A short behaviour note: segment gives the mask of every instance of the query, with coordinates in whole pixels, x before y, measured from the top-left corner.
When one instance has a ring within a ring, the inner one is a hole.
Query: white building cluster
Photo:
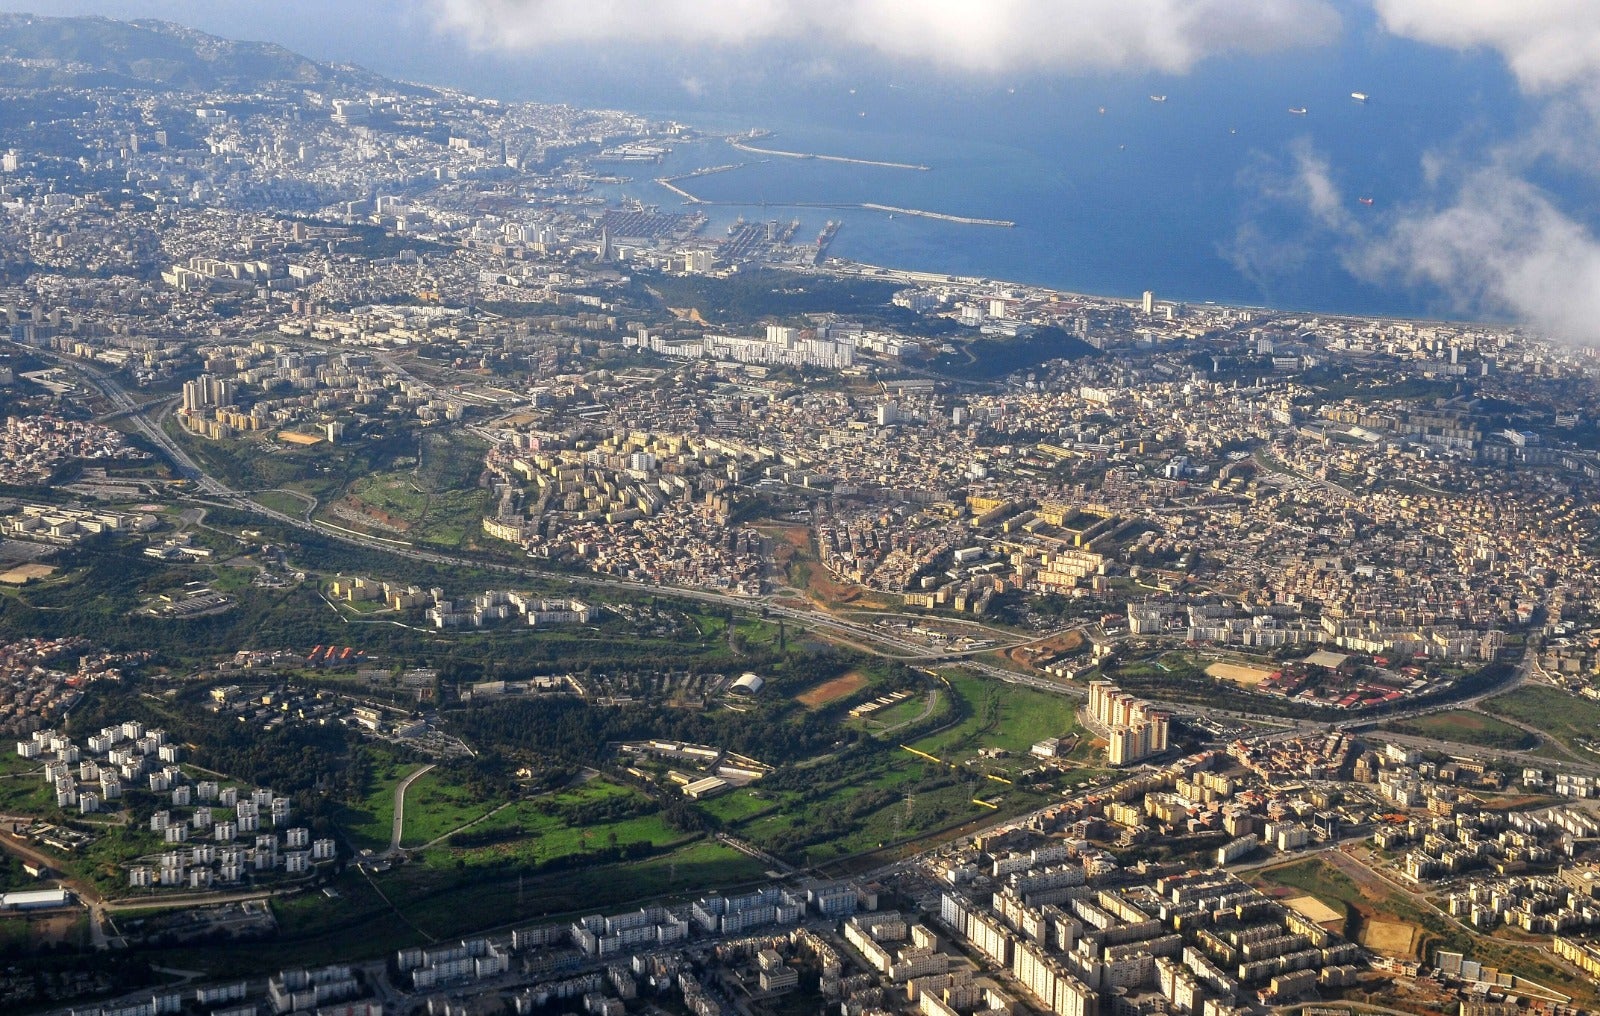
[[[745,337],[708,334],[690,339],[671,339],[645,334],[626,338],[623,345],[633,348],[643,348],[664,356],[683,359],[706,358],[748,364],[801,367],[808,366],[837,370],[854,366],[856,346],[855,339],[844,336],[832,339],[824,329],[821,333],[777,325],[768,325],[764,336]]]
[[[523,618],[529,626],[541,626],[588,623],[592,614],[591,606],[577,599],[552,599],[538,598],[523,592],[503,590],[488,590],[469,603],[460,604],[443,598],[436,592],[434,605],[427,610],[427,618],[434,627],[441,629],[460,627],[482,628],[516,617]]]
[[[1113,766],[1131,764],[1168,750],[1169,744],[1170,714],[1118,688],[1109,681],[1095,681],[1090,684],[1088,710],[1091,717],[1107,731],[1109,760]]]

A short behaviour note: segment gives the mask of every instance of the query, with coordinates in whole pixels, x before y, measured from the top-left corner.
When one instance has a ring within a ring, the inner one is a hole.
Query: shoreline
[[[956,273],[900,268],[834,256],[814,269],[819,273],[855,278],[874,278],[914,285],[1000,286],[1033,291],[1061,299],[1119,303],[1138,306],[1140,297],[1089,293],[987,276],[973,276]],[[1376,322],[1433,327],[1474,327],[1502,331],[1515,331],[1528,327],[1518,322],[1497,322],[1478,319],[1419,318],[1389,315],[1376,315],[1216,301],[1167,300],[1159,302],[1186,304],[1275,315],[1308,315],[1337,321]],[[1533,337],[1552,342],[1560,341],[1534,332]]]

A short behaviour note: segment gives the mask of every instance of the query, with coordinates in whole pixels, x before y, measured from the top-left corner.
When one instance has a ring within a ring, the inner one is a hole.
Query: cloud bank
[[[1434,45],[1457,49],[1489,48],[1499,52],[1526,92],[1545,95],[1575,86],[1600,99],[1600,10],[1592,0],[1373,0],[1381,23],[1388,32]]]
[[[813,48],[858,47],[893,58],[971,72],[1152,70],[1181,74],[1209,56],[1231,52],[1262,52],[1331,42],[1342,25],[1330,0],[433,0],[441,26],[486,49],[533,50],[561,44],[589,42],[729,46],[757,43],[791,43]]]
[[[1382,26],[1388,32],[1428,44],[1461,50],[1489,49],[1501,56],[1523,93],[1542,102],[1539,122],[1511,143],[1470,156],[1429,154],[1423,160],[1434,189],[1431,200],[1402,211],[1382,232],[1351,248],[1345,260],[1352,271],[1372,281],[1431,286],[1446,294],[1458,312],[1505,314],[1536,325],[1560,338],[1600,346],[1600,238],[1529,178],[1542,160],[1600,184],[1600,10],[1592,0],[1372,0]]]
[[[1448,295],[1459,312],[1504,314],[1536,325],[1554,336],[1589,345],[1600,345],[1600,240],[1558,208],[1544,192],[1527,181],[1496,166],[1472,171],[1443,206],[1405,212],[1381,235],[1351,249],[1344,261],[1354,273],[1373,281],[1432,285]]]

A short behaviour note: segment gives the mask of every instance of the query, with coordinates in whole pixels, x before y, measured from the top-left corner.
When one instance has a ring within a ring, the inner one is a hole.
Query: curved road
[[[434,768],[435,764],[430,763],[414,771],[401,780],[394,791],[394,804],[390,845],[384,856],[391,856],[399,851],[403,833],[405,795],[412,784],[418,779]]]

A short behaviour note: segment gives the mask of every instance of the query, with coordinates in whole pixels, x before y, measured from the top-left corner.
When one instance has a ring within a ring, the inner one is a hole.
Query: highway
[[[170,460],[179,475],[194,482],[199,492],[219,505],[251,512],[298,529],[312,531],[331,539],[417,561],[451,568],[479,568],[527,578],[564,580],[585,587],[648,593],[748,610],[756,609],[843,640],[854,642],[883,657],[910,663],[922,662],[939,669],[966,668],[1004,682],[1077,698],[1086,698],[1087,688],[1037,675],[1021,673],[967,657],[999,649],[1003,650],[1084,628],[1080,625],[1047,635],[1020,637],[971,623],[995,639],[995,644],[977,650],[957,651],[937,649],[868,624],[852,621],[822,610],[795,607],[766,598],[738,596],[706,590],[587,575],[557,575],[537,569],[460,557],[439,551],[421,550],[405,543],[368,536],[312,519],[292,516],[263,505],[206,473],[149,415],[153,407],[169,413],[171,406],[163,400],[140,405],[105,371],[43,349],[40,354],[82,374]],[[1330,720],[1289,720],[1267,713],[1220,711],[1211,714],[1285,727],[1283,736],[1326,731],[1332,725],[1361,729],[1449,709],[1470,708],[1487,698],[1512,690],[1529,679],[1535,655],[1529,650],[1507,680],[1466,698],[1405,710],[1374,719],[1352,717],[1348,724]],[[1582,774],[1600,775],[1600,759],[1557,761],[1527,752],[1507,751],[1496,753],[1531,766],[1559,768]],[[1480,754],[1483,748],[1434,738],[1384,732],[1386,738],[1427,750]],[[1150,700],[1181,715],[1196,715],[1200,710],[1192,703],[1168,701],[1150,695]],[[408,379],[422,383],[385,359],[386,364]]]
[[[397,541],[371,537],[315,520],[295,517],[262,505],[207,473],[148,413],[153,404],[137,404],[119,384],[103,371],[62,355],[40,350],[41,354],[81,374],[167,458],[179,476],[194,483],[199,494],[213,499],[218,506],[249,511],[299,529],[313,531],[345,543],[387,552],[412,560],[445,566],[496,570],[526,577],[552,579],[551,572],[465,558],[435,551],[424,551]],[[899,650],[907,660],[938,658],[950,654],[818,611],[804,610],[752,598],[702,590],[591,576],[559,576],[571,582],[592,587],[633,590],[702,601],[747,610],[758,606],[772,614],[842,636]]]
[[[160,400],[140,405],[105,371],[43,349],[40,354],[84,376],[168,458],[180,476],[195,482],[198,492],[220,506],[251,512],[298,529],[316,532],[328,538],[420,562],[454,568],[478,568],[528,578],[565,581],[590,588],[642,592],[748,610],[755,609],[844,640],[854,642],[883,657],[910,663],[923,662],[942,669],[960,666],[1004,682],[1079,698],[1086,697],[1088,689],[1036,675],[1021,673],[966,657],[1011,648],[1086,627],[1079,625],[1046,635],[1020,637],[972,623],[994,639],[994,644],[977,650],[955,651],[940,649],[820,610],[795,607],[766,598],[731,595],[708,590],[631,581],[592,575],[555,575],[547,571],[456,556],[440,551],[422,550],[402,542],[364,535],[313,519],[292,516],[261,504],[206,473],[149,415],[153,407],[170,412],[170,404]],[[1398,712],[1376,719],[1351,718],[1351,727],[1361,728],[1454,708],[1469,708],[1487,698],[1514,689],[1528,679],[1534,660],[1527,652],[1510,679],[1467,698]],[[1325,731],[1338,720],[1286,720],[1272,714],[1230,711],[1213,714],[1287,727],[1287,734]],[[1525,752],[1500,752],[1507,757],[1539,766],[1555,765],[1580,773],[1600,774],[1600,760],[1559,762]],[[1482,748],[1430,738],[1385,733],[1396,741],[1431,750],[1479,753]],[[1193,703],[1166,701],[1151,695],[1153,703],[1191,716],[1199,711]],[[407,380],[423,383],[385,358],[384,363]]]

